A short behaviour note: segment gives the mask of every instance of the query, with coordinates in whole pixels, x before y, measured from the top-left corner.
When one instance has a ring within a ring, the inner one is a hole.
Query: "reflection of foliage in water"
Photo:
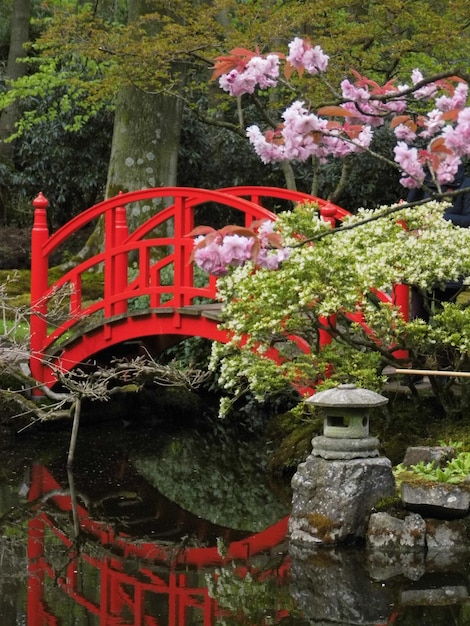
[[[25,524],[15,529],[10,527],[2,531],[0,538],[0,615],[2,618],[2,624],[11,624],[16,623],[16,618],[20,615],[22,611],[21,607],[25,605],[26,599],[26,594],[25,581],[27,573],[27,566],[26,543],[27,534]]]
[[[287,614],[292,617],[296,611],[293,599],[289,591],[289,587],[274,575],[266,576],[266,564],[263,570],[247,571],[233,563],[221,568],[217,568],[212,575],[206,574],[205,579],[209,594],[217,602],[222,614],[217,617],[214,626],[229,626],[243,624],[271,625],[278,624]]]
[[[281,503],[279,496],[275,495],[269,485],[268,450],[265,442],[260,440],[246,442],[220,437],[211,437],[194,434],[180,435],[167,444],[158,458],[147,456],[137,456],[132,459],[137,470],[164,495],[187,510],[214,523],[236,529],[259,531],[276,522],[289,512],[290,505]]]

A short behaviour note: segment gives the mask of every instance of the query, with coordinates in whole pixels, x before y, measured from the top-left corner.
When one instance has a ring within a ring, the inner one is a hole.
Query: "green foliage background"
[[[236,104],[209,81],[214,56],[227,53],[234,45],[284,51],[294,35],[307,36],[323,47],[330,57],[329,83],[335,85],[354,68],[382,83],[390,79],[408,80],[410,70],[417,66],[427,73],[465,64],[469,51],[466,1],[392,0],[366,3],[319,0],[315,3],[281,0],[189,2],[182,0],[170,3],[154,0],[146,3],[147,13],[128,26],[126,3],[105,1],[94,4],[34,0],[27,76],[12,85],[0,84],[0,109],[19,97],[23,107],[13,171],[5,164],[0,164],[3,187],[9,206],[7,221],[23,224],[25,206],[40,188],[48,194],[54,206],[53,225],[59,225],[102,196],[111,139],[112,110],[117,92],[129,84],[157,93],[163,89],[185,100],[187,112],[179,165],[179,184],[214,187],[238,184],[285,184],[279,166],[261,167],[250,148],[244,148],[244,126],[263,121],[261,106],[274,120],[283,106],[296,96],[297,80],[279,89],[274,99],[262,93],[242,99],[243,124]],[[389,203],[400,194],[396,174],[364,154],[354,164],[341,204],[350,210]],[[314,108],[331,100],[333,95],[325,82],[310,80],[304,93]],[[322,167],[318,194],[324,197],[333,191],[339,176],[338,163],[329,163]],[[1,8],[0,53],[7,57],[11,1]],[[293,164],[299,190],[310,191],[313,173],[310,165]],[[376,148],[389,156],[391,145],[385,131],[376,138]],[[184,76],[183,89],[178,77]]]

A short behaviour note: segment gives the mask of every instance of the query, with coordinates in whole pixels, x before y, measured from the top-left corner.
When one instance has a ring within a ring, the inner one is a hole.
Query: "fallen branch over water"
[[[43,391],[45,403],[34,402],[25,396],[24,391],[13,391],[9,390],[4,392],[22,408],[21,416],[30,415],[32,421],[17,432],[22,431],[37,423],[67,418],[73,418],[72,430],[67,463],[70,467],[73,463],[83,400],[103,402],[109,401],[114,395],[137,393],[146,385],[151,384],[167,387],[182,387],[189,390],[195,390],[210,378],[211,374],[206,371],[161,364],[155,361],[149,356],[140,356],[130,360],[116,360],[104,368],[90,363],[89,370],[77,369],[67,373],[55,371],[57,379],[65,391],[58,393],[43,386],[38,388]]]

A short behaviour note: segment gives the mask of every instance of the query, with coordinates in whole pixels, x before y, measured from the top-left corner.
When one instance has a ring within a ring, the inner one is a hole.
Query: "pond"
[[[286,534],[291,495],[289,481],[274,477],[268,472],[269,441],[220,422],[198,429],[163,430],[162,425],[137,428],[120,423],[82,426],[73,471],[65,469],[69,432],[65,427],[29,434],[2,451],[0,490],[1,542],[0,547],[0,626],[187,626],[342,625],[446,626],[470,624],[469,566],[465,559],[446,560],[445,566],[435,561],[429,571],[410,554],[399,562],[391,562],[387,557],[370,559],[364,548],[323,549],[307,554],[289,545]]]

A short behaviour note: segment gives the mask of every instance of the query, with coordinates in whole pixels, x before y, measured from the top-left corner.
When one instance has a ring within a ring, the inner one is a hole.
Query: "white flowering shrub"
[[[447,205],[431,201],[421,206],[404,209],[385,207],[374,210],[361,210],[354,216],[347,217],[341,228],[331,233],[331,226],[320,219],[316,205],[302,204],[292,211],[281,214],[274,225],[289,253],[277,270],[259,268],[251,260],[232,269],[218,280],[218,293],[223,305],[224,319],[223,326],[233,334],[227,345],[214,345],[210,367],[218,369],[220,383],[233,397],[249,389],[260,401],[289,383],[301,390],[321,383],[328,385],[350,381],[379,390],[383,383],[382,371],[385,365],[469,369],[470,312],[463,301],[441,304],[427,323],[419,319],[406,322],[397,307],[390,302],[382,302],[377,292],[390,294],[395,284],[406,283],[430,292],[450,281],[468,282],[470,275],[470,229],[456,227],[441,217]],[[320,349],[319,334],[329,327],[332,339],[329,345]],[[406,361],[396,360],[397,349],[409,351]],[[272,361],[274,347],[281,355],[280,365]]]

